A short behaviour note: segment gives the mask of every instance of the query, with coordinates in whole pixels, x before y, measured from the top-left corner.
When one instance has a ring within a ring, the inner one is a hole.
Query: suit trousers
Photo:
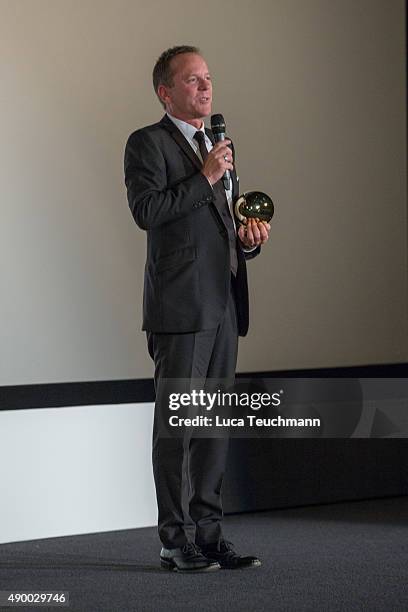
[[[160,540],[165,548],[180,548],[190,541],[195,541],[198,545],[218,543],[222,535],[221,522],[223,516],[221,490],[226,464],[229,438],[201,438],[192,436],[191,428],[185,428],[176,436],[163,436],[160,424],[169,417],[169,398],[166,384],[169,379],[198,380],[204,382],[210,379],[226,379],[230,382],[234,382],[238,347],[238,334],[234,279],[231,273],[231,286],[227,306],[222,319],[216,328],[189,333],[157,333],[146,331],[149,352],[155,364],[155,383],[156,397],[153,433],[152,459],[158,509],[158,529]]]

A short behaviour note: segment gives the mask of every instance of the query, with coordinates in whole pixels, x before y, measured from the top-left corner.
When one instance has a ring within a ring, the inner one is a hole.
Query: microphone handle
[[[231,179],[230,172],[229,170],[226,170],[222,178],[224,189],[229,190],[230,190]],[[216,142],[225,140],[225,133],[223,132],[214,136]]]

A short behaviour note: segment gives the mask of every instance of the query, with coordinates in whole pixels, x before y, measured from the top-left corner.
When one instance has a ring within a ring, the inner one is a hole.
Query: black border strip
[[[154,384],[152,378],[136,379],[53,383],[28,385],[6,386],[0,387],[0,410],[15,410],[37,408],[67,407],[85,405],[95,405],[154,402]],[[314,378],[408,378],[408,362],[397,364],[369,365],[333,368],[306,369],[271,371],[238,373],[236,378],[281,378],[285,377]]]

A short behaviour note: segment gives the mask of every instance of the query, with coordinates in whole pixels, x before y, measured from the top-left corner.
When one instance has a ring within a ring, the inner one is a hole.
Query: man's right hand
[[[224,139],[226,140],[217,142],[209,153],[204,163],[201,171],[211,184],[213,185],[222,178],[226,170],[233,170],[233,166],[232,151],[228,145],[231,141],[228,139]]]

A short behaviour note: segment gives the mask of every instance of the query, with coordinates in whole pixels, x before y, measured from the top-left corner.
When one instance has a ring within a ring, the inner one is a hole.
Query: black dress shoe
[[[201,548],[203,553],[208,559],[216,561],[219,563],[222,569],[236,569],[261,566],[261,562],[257,557],[251,556],[241,556],[237,554],[231,542],[222,539],[219,543],[211,545],[203,545]]]
[[[184,572],[206,572],[220,569],[220,564],[216,561],[211,560],[202,554],[200,549],[195,543],[187,543],[183,548],[167,549],[163,547],[160,554],[161,566],[163,568],[171,571]]]

